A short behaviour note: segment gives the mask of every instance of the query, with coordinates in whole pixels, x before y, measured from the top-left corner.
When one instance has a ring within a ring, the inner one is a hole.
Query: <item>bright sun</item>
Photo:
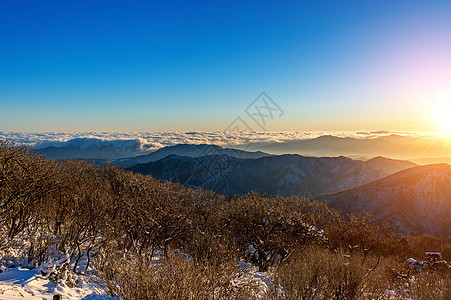
[[[451,101],[447,100],[449,101],[444,101],[438,104],[435,110],[435,118],[436,126],[437,124],[439,130],[443,131],[446,133],[451,133]]]

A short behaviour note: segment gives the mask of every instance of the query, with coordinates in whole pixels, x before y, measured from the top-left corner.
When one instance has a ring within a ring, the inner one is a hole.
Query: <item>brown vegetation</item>
[[[447,241],[429,236],[401,236],[389,229],[372,222],[370,216],[344,215],[329,209],[323,203],[298,197],[266,197],[256,194],[229,198],[206,191],[193,189],[122,170],[112,166],[98,166],[81,161],[50,161],[22,146],[17,146],[9,142],[0,142],[0,218],[2,251],[19,238],[28,240],[26,252],[29,263],[36,266],[48,261],[52,257],[67,257],[61,271],[81,273],[94,266],[102,285],[109,294],[124,299],[229,299],[266,298],[305,299],[378,299],[411,297],[417,299],[445,299],[450,296],[450,269],[448,264],[435,264],[421,270],[412,269],[405,261],[410,257],[422,259],[425,251],[440,251],[443,259],[450,261],[451,247]],[[267,289],[262,291],[249,280],[242,280],[246,276],[236,263],[241,259],[255,264],[261,272],[267,272],[272,279]],[[81,268],[79,263],[82,258],[87,259],[88,266]]]

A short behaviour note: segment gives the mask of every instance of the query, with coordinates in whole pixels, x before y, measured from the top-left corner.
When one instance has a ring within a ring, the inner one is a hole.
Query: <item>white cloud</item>
[[[395,132],[382,131],[372,132],[251,132],[224,132],[220,131],[210,132],[205,132],[200,131],[196,132],[90,132],[68,133],[47,132],[39,133],[0,132],[0,139],[8,139],[16,143],[23,143],[28,145],[33,148],[38,149],[50,146],[60,147],[72,145],[82,148],[97,147],[111,147],[121,149],[128,149],[145,153],[156,150],[163,147],[178,144],[213,144],[221,146],[236,146],[251,143],[285,142],[290,141],[314,138],[326,134],[330,134],[341,137],[349,136],[361,138],[369,137],[373,137],[390,134]]]

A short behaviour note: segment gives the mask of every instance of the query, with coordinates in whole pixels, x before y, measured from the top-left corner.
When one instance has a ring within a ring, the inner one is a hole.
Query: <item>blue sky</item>
[[[327,130],[434,130],[432,104],[449,101],[451,82],[451,1],[164,1],[157,3],[149,1],[0,1],[0,131],[79,131],[130,130],[142,131],[167,130],[223,130],[262,91],[266,91],[286,112],[282,117],[268,125],[268,130],[322,131]]]

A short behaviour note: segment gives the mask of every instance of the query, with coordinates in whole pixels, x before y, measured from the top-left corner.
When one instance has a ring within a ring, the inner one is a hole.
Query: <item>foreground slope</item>
[[[451,239],[450,227],[451,223],[451,166],[447,164],[436,164],[434,165],[420,166],[407,169],[377,181],[352,189],[334,194],[319,196],[318,200],[327,201],[329,206],[345,212],[359,212],[368,211],[374,214],[375,219],[388,223],[404,233],[440,235]]]

